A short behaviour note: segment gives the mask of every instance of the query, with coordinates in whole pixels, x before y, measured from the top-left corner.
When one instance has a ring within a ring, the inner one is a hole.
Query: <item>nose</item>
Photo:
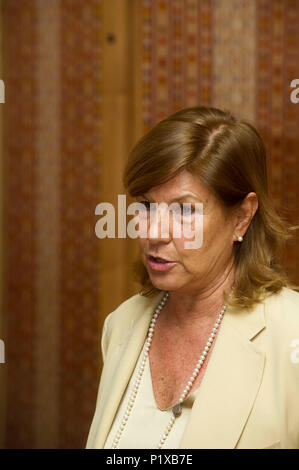
[[[148,232],[147,230],[148,239],[152,241],[168,243],[172,237],[169,218],[168,206],[161,203],[151,211],[148,216]]]

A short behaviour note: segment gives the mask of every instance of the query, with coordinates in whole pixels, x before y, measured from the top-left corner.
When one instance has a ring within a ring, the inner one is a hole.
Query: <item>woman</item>
[[[186,235],[173,236],[175,214],[171,213],[172,224],[166,237],[162,237],[161,226],[165,213],[158,210],[148,217],[148,229],[154,224],[158,229],[157,235],[148,230],[145,238],[139,237],[141,260],[137,266],[142,290],[119,306],[105,321],[102,337],[103,368],[95,413],[86,448],[299,448],[299,294],[288,281],[279,263],[279,256],[292,228],[274,212],[268,192],[265,148],[260,137],[251,125],[215,108],[196,107],[181,110],[159,123],[139,141],[131,153],[124,175],[124,184],[130,195],[146,206],[149,215],[154,203],[191,203],[191,224],[194,228],[196,203],[202,204],[202,246],[195,248],[186,248]]]

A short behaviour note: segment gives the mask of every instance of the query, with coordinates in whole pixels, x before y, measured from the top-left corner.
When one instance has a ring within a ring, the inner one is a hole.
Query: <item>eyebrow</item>
[[[199,201],[203,203],[202,199],[201,199],[197,196],[191,193],[187,193],[177,198],[172,199],[170,202],[170,203],[175,202],[179,202],[189,197],[192,197],[199,200]],[[148,197],[143,194],[142,194],[138,197],[143,197],[149,201]]]

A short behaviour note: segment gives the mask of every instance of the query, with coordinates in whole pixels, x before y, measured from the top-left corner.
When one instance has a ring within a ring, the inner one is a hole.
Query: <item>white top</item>
[[[147,357],[145,368],[133,408],[120,438],[118,446],[119,449],[157,449],[159,441],[164,433],[173,413],[171,408],[164,410],[159,409],[155,400],[152,384],[149,362],[149,357]],[[166,449],[178,449],[188,420],[190,415],[192,406],[199,388],[189,395],[182,405],[182,411],[181,416],[177,417],[171,430],[163,446]],[[144,350],[142,350],[131,378],[120,403],[114,420],[105,444],[104,449],[111,449],[113,441],[123,418],[140,366],[143,356]]]

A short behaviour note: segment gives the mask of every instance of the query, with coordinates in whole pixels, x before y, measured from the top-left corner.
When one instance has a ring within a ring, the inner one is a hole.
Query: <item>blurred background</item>
[[[136,257],[136,243],[131,239],[99,240],[95,234],[95,207],[100,202],[112,202],[117,208],[117,194],[124,194],[121,177],[129,151],[140,137],[162,118],[184,107],[206,105],[228,109],[253,123],[261,133],[267,146],[270,189],[277,211],[291,223],[299,223],[299,105],[290,101],[290,82],[299,76],[299,0],[2,0],[0,14],[0,78],[5,82],[5,103],[0,105],[0,214],[1,218],[0,285],[0,337],[5,343],[5,364],[0,364],[0,448],[84,448],[94,410],[101,367],[100,342],[103,319],[124,300],[139,291],[132,274],[132,262]],[[299,236],[288,244],[283,264],[291,280],[299,284]]]

